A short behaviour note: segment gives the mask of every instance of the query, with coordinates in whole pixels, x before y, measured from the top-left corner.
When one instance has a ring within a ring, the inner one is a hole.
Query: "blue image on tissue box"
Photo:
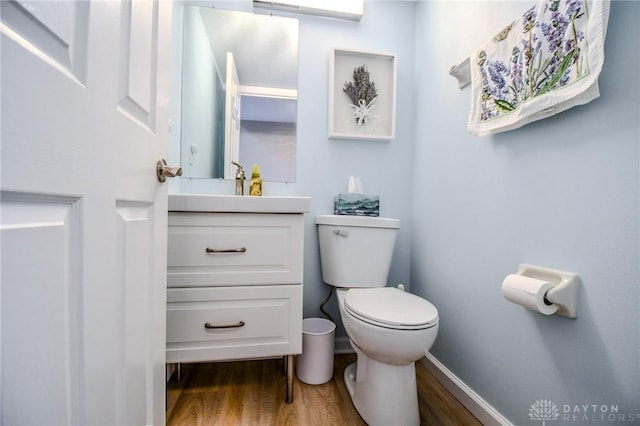
[[[379,196],[375,195],[351,193],[340,193],[335,197],[334,204],[334,214],[340,215],[379,216]]]

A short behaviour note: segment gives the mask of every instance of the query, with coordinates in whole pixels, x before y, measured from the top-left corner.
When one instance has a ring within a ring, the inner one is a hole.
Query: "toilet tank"
[[[338,287],[382,287],[386,286],[399,224],[399,220],[390,218],[340,215],[318,215],[315,220],[318,232],[323,281],[328,284]]]

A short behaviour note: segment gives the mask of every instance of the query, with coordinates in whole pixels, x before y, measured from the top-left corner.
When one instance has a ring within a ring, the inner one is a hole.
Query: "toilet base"
[[[356,375],[357,363],[352,363],[345,368],[344,375],[344,382],[348,392],[353,401],[353,396],[355,392],[355,383]]]
[[[415,363],[403,366],[384,364],[367,357],[357,348],[358,362],[347,366],[344,373],[344,381],[353,403],[360,415],[369,426],[382,425],[420,425],[415,368]]]

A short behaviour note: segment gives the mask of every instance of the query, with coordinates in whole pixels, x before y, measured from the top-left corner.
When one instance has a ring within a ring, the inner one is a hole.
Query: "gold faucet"
[[[237,167],[237,169],[235,179],[235,195],[244,195],[244,188],[245,174],[242,166],[236,162],[235,161],[231,161],[232,164]]]

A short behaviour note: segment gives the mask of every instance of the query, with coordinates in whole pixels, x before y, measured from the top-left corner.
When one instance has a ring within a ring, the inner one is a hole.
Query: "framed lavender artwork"
[[[330,56],[329,69],[328,137],[336,139],[390,140],[395,138],[396,78],[396,55],[391,53],[364,51],[342,48],[333,48]]]

